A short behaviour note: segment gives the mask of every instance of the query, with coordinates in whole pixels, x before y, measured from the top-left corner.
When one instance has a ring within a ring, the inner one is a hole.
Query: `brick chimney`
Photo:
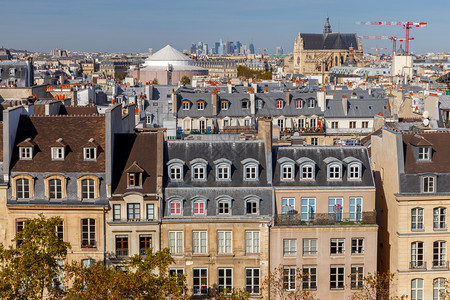
[[[171,94],[172,102],[172,112],[175,116],[177,115],[178,103],[178,99],[177,95],[173,89],[172,90],[172,96]]]
[[[343,95],[342,98],[342,103],[344,114],[345,115],[347,115],[348,111],[348,100],[346,95]]]
[[[265,153],[272,152],[272,117],[270,116],[264,116],[259,118],[257,122],[258,126],[258,139],[263,140],[264,140],[265,149]]]
[[[286,100],[286,105],[287,107],[290,103],[290,97],[291,97],[289,89],[287,89],[286,92],[286,97],[285,102]]]
[[[218,97],[217,96],[216,90],[213,90],[211,94],[212,113],[215,117],[218,113],[217,100]]]

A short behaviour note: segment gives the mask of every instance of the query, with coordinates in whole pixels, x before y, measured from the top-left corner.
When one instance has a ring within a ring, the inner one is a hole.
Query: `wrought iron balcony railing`
[[[301,213],[291,214],[279,214],[275,215],[274,220],[276,226],[300,226],[323,225],[346,225],[369,224],[376,224],[376,212],[364,212],[360,213],[317,213],[311,214],[307,217]]]

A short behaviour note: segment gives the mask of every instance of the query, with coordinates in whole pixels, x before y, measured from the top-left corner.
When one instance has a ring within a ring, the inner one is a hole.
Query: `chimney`
[[[230,95],[232,92],[232,85],[230,81],[228,81],[227,86],[227,90]]]
[[[175,93],[173,89],[172,90],[172,112],[175,117],[177,115],[178,103],[178,98],[176,93]]]
[[[258,84],[256,82],[252,82],[252,84],[251,85],[255,93],[259,92],[258,91]]]
[[[288,88],[286,91],[286,97],[285,102],[286,100],[286,105],[287,107],[290,103],[290,92]]]
[[[255,93],[252,88],[249,88],[249,96],[250,104],[249,102],[250,107],[251,115],[254,116],[256,112],[256,106]]]
[[[348,102],[347,97],[348,96],[344,95],[342,97],[342,104],[345,117],[346,115],[347,117],[348,109]]]
[[[263,140],[264,140],[265,150],[266,153],[272,152],[272,117],[270,116],[263,116],[258,119],[258,139]]]
[[[212,113],[215,117],[216,116],[218,112],[217,101],[217,94],[215,89],[214,89],[211,94]]]

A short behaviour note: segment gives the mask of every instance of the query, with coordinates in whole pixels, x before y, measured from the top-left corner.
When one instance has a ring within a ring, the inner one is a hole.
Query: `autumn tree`
[[[315,299],[311,292],[303,289],[302,287],[304,278],[305,280],[312,275],[304,273],[298,268],[294,271],[290,269],[286,269],[281,265],[280,265],[267,275],[263,282],[263,289],[267,290],[274,299],[304,300],[311,300]]]
[[[66,257],[70,244],[60,240],[56,234],[56,228],[61,225],[62,219],[58,217],[45,218],[41,213],[38,218],[27,220],[24,223],[23,229],[12,240],[15,246],[6,247],[0,243],[0,298],[9,299],[31,299],[56,298],[62,298],[64,294],[61,277],[63,270],[62,263]]]
[[[351,300],[387,300],[406,299],[406,296],[402,295],[403,296],[392,295],[389,288],[393,285],[395,278],[395,273],[385,272],[387,273],[378,273],[372,274],[370,273],[366,276],[362,278],[362,286],[356,287],[356,291],[352,295]],[[350,275],[351,281],[353,280],[352,276],[358,276],[358,274],[354,275]]]
[[[181,83],[182,81],[185,85],[189,85],[191,84],[191,80],[190,79],[188,76],[184,76],[181,78]]]
[[[216,299],[217,300],[248,300],[250,296],[249,292],[248,292],[243,289],[236,289],[236,288],[231,290],[225,289],[225,290],[218,293],[217,292]]]

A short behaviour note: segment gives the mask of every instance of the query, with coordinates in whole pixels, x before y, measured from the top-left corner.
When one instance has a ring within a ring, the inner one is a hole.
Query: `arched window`
[[[196,181],[206,181],[207,177],[207,161],[198,157],[190,162],[191,168],[191,180]]]
[[[423,230],[423,208],[413,208],[411,211],[411,230]]]
[[[219,181],[227,181],[231,180],[231,161],[230,161],[226,159],[219,159],[213,162],[216,166],[216,180]]]
[[[172,159],[167,163],[168,167],[168,172],[169,180],[172,181],[182,181],[183,179],[184,173],[183,171],[184,167],[184,163],[182,160],[176,159]]]
[[[246,212],[247,215],[259,215],[260,211],[260,201],[261,199],[255,196],[250,196],[244,199],[245,202]]]
[[[329,158],[324,159],[324,161],[327,165],[327,178],[330,180],[337,180],[342,178],[342,162],[337,159],[332,157],[327,157]]]
[[[177,199],[178,200],[170,200],[169,203],[169,210],[170,216],[181,216],[183,211],[183,208],[182,201]]]
[[[16,199],[23,199],[23,200],[32,198],[34,195],[34,178],[28,175],[22,174],[24,175],[18,175],[13,177],[12,180],[12,191],[13,197],[16,197]]]
[[[433,300],[443,300],[445,299],[446,291],[446,284],[447,280],[444,278],[436,278],[434,279],[433,280]]]
[[[438,207],[433,209],[433,229],[436,230],[445,230],[447,229],[446,222],[446,208],[442,207]]]
[[[411,257],[410,268],[413,269],[420,269],[425,268],[424,260],[423,243],[424,242],[419,241],[411,243]]]
[[[194,200],[193,203],[193,215],[205,215],[207,214],[206,201],[207,200],[201,199],[197,200]]]
[[[66,197],[66,178],[60,175],[52,175],[44,179],[45,189],[45,195],[48,199],[53,200],[58,200],[62,199]]]
[[[248,181],[257,180],[259,179],[259,163],[258,161],[254,159],[249,158],[242,161],[241,162],[243,166],[244,180]]]
[[[78,189],[78,198],[86,200],[90,200],[95,199],[99,197],[99,190],[100,180],[98,177],[91,175],[84,175],[86,176],[82,176],[77,179]]]
[[[414,279],[412,280],[411,281],[411,300],[423,300],[423,279]]]
[[[283,157],[277,160],[280,166],[280,180],[293,180],[295,176],[295,163],[292,159],[285,157]]]
[[[300,180],[314,180],[315,178],[315,165],[316,165],[314,161],[308,158],[304,157],[303,157],[295,161],[299,164],[300,168]]]
[[[232,202],[231,198],[230,198],[227,196],[221,196],[223,197],[219,197],[216,202],[217,204],[217,215],[231,215],[232,209],[231,211]]]

